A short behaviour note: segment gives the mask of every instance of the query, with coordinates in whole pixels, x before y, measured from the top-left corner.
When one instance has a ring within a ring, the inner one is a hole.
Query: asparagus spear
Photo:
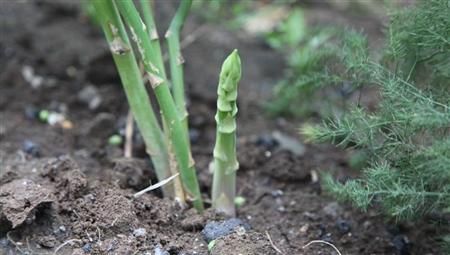
[[[213,207],[218,211],[231,216],[235,216],[235,207],[234,203],[236,186],[235,182],[236,176],[236,172],[239,166],[236,156],[236,115],[238,110],[236,102],[237,98],[237,88],[241,75],[241,61],[237,50],[234,50],[226,59],[223,64],[221,70],[218,89],[217,112],[215,116],[217,125],[215,146],[213,154],[214,158],[213,164],[214,172],[212,194]]]

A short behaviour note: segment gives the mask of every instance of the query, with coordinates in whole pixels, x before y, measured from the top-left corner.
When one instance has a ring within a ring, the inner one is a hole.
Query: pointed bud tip
[[[222,83],[222,88],[226,90],[226,91],[230,91],[236,87],[237,83],[240,79],[241,75],[241,61],[237,49],[236,49],[232,51],[232,52],[223,62],[220,76],[220,80],[221,80],[223,84]],[[228,79],[233,82],[224,82]],[[228,86],[233,86],[231,87]]]

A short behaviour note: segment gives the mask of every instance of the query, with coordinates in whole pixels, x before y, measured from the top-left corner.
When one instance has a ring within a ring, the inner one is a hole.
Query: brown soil
[[[160,198],[158,190],[134,200],[131,195],[156,179],[139,137],[134,141],[134,159],[125,159],[121,148],[107,145],[106,140],[123,126],[128,108],[111,58],[100,30],[88,22],[74,2],[48,2],[40,1],[20,3],[1,1],[0,9],[0,119],[0,254],[209,254],[201,231],[208,221],[223,219],[208,209],[203,215],[196,214],[192,209],[180,208],[175,202]],[[240,231],[218,239],[210,254],[279,254],[275,247],[284,254],[337,254],[328,246],[316,244],[303,248],[311,240],[324,240],[334,244],[345,254],[441,254],[432,239],[437,234],[432,224],[427,221],[396,226],[373,211],[363,213],[346,204],[338,204],[333,198],[321,193],[321,186],[311,178],[312,171],[331,170],[338,178],[352,175],[344,152],[325,146],[312,146],[299,143],[301,150],[294,153],[261,138],[277,131],[289,139],[296,140],[299,121],[280,118],[267,120],[258,106],[270,96],[272,85],[282,76],[284,60],[259,39],[231,32],[217,25],[205,25],[206,32],[184,50],[186,62],[186,82],[189,88],[190,109],[190,122],[193,132],[193,152],[204,197],[209,197],[211,177],[208,171],[214,139],[214,125],[215,97],[219,66],[226,54],[238,46],[243,60],[243,77],[240,88],[239,111],[238,150],[241,167],[238,173],[238,194],[246,198],[246,204],[238,210],[238,217],[248,222],[253,230]],[[70,129],[50,126],[27,116],[24,112],[32,106],[38,109],[63,111],[75,126]],[[94,86],[102,99],[100,106],[93,111],[79,99],[78,92],[88,85]],[[42,85],[34,90],[23,77],[24,66],[31,66],[35,73],[43,78]],[[165,25],[173,9],[173,4],[161,4],[160,18]],[[201,22],[194,16],[189,19],[185,28],[186,35],[195,30]],[[39,147],[36,151],[24,152],[24,140],[30,140]],[[311,9],[319,14],[330,13],[345,21],[343,13],[324,11],[318,6]],[[371,29],[381,29],[379,22],[366,17],[364,24],[370,24]]]

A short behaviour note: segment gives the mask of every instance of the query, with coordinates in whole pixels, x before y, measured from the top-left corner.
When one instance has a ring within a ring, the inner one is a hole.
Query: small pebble
[[[189,131],[189,136],[191,143],[195,144],[196,143],[198,142],[200,137],[200,133],[197,129],[193,128],[190,128]]]
[[[146,229],[144,228],[137,228],[139,229],[135,229],[133,232],[133,234],[136,238],[137,237],[145,236],[146,234]]]
[[[159,245],[155,247],[154,250],[154,254],[157,255],[170,255],[170,253],[163,249],[159,246]]]
[[[344,234],[348,233],[349,232],[351,228],[348,222],[342,219],[338,219],[336,223],[336,225],[338,229],[339,233]]]
[[[322,236],[321,240],[325,241],[326,242],[332,243],[333,242],[331,233],[327,233],[323,236]]]
[[[69,130],[67,129],[71,129],[73,128],[73,124],[72,122],[68,120],[65,120],[61,122],[61,127],[64,129]]]
[[[99,93],[97,88],[95,86],[89,85],[90,86],[85,86],[78,94],[78,99],[88,105],[88,106],[90,110],[94,110],[98,108],[102,102],[102,99]]]
[[[29,105],[25,107],[24,112],[27,119],[32,120],[36,119],[37,118],[39,114],[39,110],[35,107],[31,105]]]
[[[9,245],[9,241],[6,237],[4,238],[0,238],[0,247],[7,247]]]
[[[92,247],[90,243],[86,243],[82,248],[85,253],[90,253],[92,249]]]
[[[263,134],[259,136],[256,141],[256,145],[265,147],[267,150],[271,150],[275,148],[280,144],[278,142],[272,135],[268,134]]]
[[[320,219],[320,216],[318,214],[311,212],[305,211],[303,214],[306,218],[312,221],[316,221]]]
[[[278,189],[276,190],[271,191],[271,193],[270,193],[272,197],[276,197],[274,198],[282,196],[284,194],[282,190]]]
[[[300,232],[302,233],[306,233],[308,231],[309,227],[309,225],[307,224],[305,225],[304,225],[300,228]]]
[[[95,196],[92,194],[86,194],[88,195],[84,195],[84,198],[91,201],[91,202],[95,201]]]
[[[63,114],[55,112],[50,112],[47,119],[48,124],[52,125],[53,126],[61,123],[65,120],[65,116]]]
[[[366,229],[366,230],[370,228],[372,224],[370,221],[365,221],[363,224],[364,229]]]
[[[24,152],[33,156],[39,156],[40,154],[40,148],[37,144],[30,140],[26,140],[23,142],[22,149]]]
[[[279,143],[279,147],[282,149],[289,151],[295,155],[297,156],[301,156],[305,154],[306,149],[304,145],[300,142],[298,138],[289,136],[278,131],[274,131],[272,134],[275,140]]]
[[[407,236],[400,234],[393,237],[392,242],[394,246],[399,253],[401,255],[407,255],[411,254],[410,252],[412,244]]]
[[[335,219],[344,212],[341,206],[336,202],[332,202],[328,204],[323,208],[324,213],[328,216]]]
[[[317,238],[321,238],[326,235],[326,228],[323,224],[319,224],[318,227],[317,234]]]

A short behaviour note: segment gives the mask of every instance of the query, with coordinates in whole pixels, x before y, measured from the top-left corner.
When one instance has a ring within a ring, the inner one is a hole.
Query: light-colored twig
[[[67,245],[70,244],[72,245],[75,241],[76,242],[82,243],[83,242],[79,239],[71,239],[69,240],[68,240],[63,243],[56,248],[53,254],[57,254],[58,251]]]
[[[268,239],[270,243],[274,250],[280,254],[285,255],[285,253],[281,251],[278,247],[276,247],[271,238],[270,233],[269,235],[268,231],[265,232]]]
[[[312,241],[311,241],[307,244],[304,246],[303,245],[303,249],[304,249],[311,245],[312,244],[316,243],[320,243],[325,244],[332,247],[338,254],[338,255],[342,255],[342,253],[338,250],[336,246],[331,243],[321,240],[314,240]]]
[[[6,236],[10,243],[11,242],[18,251],[24,254],[26,254],[26,251],[22,250],[19,246],[23,244],[22,243],[14,241],[11,237],[10,235],[11,231],[7,232]]]
[[[133,115],[131,109],[128,112],[126,124],[125,133],[125,138],[124,153],[124,157],[127,158],[131,158],[132,156],[133,140],[134,122]]]
[[[145,193],[158,188],[165,185],[166,184],[177,177],[180,174],[178,173],[174,175],[173,175],[170,177],[157,183],[146,188],[145,189],[138,192],[133,195],[134,198],[137,198]]]

